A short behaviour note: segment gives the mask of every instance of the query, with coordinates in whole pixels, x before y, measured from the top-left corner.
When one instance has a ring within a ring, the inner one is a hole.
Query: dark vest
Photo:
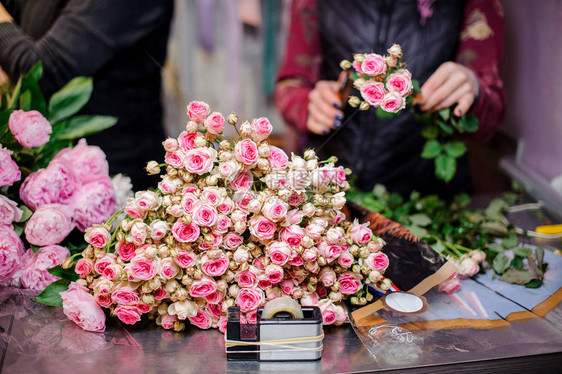
[[[464,0],[437,0],[431,6],[433,13],[422,26],[416,0],[318,0],[320,34],[323,59],[320,69],[320,80],[337,80],[340,71],[339,62],[344,59],[352,60],[352,53],[374,52],[387,55],[386,49],[394,43],[401,44],[404,54],[403,60],[412,74],[421,84],[444,62],[455,58],[463,16]],[[327,143],[328,136],[309,136],[308,145],[316,148],[322,158],[337,154],[342,164],[350,168],[357,177],[357,187],[368,191],[377,183],[382,183],[391,191],[407,195],[414,189],[424,194],[435,193],[447,196],[457,192],[470,190],[470,180],[467,158],[460,158],[456,177],[447,184],[435,179],[433,161],[422,159],[420,155],[425,140],[421,135],[422,125],[415,121],[409,110],[405,110],[395,119],[378,119],[374,109],[353,114],[357,110],[349,107],[345,110],[344,127]]]

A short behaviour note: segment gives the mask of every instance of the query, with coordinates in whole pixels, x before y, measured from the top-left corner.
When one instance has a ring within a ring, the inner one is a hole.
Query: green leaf
[[[52,283],[48,286],[36,297],[33,300],[37,302],[52,306],[62,307],[62,299],[59,293],[67,290],[70,283],[70,281],[65,279],[61,279]]]
[[[438,179],[445,180],[443,181],[448,182],[454,177],[456,170],[456,162],[455,158],[449,156],[441,155],[435,159],[435,173]]]
[[[439,241],[437,241],[437,242],[431,245],[431,246],[436,252],[441,253],[446,249],[444,245]]]
[[[533,279],[524,285],[526,286],[524,287],[529,288],[537,288],[541,286],[543,282],[543,280],[541,279]]]
[[[377,184],[373,187],[373,191],[372,192],[375,197],[380,198],[384,198],[387,192],[387,190],[385,186],[381,184]]]
[[[479,126],[479,122],[477,118],[473,115],[469,113],[460,118],[459,121],[459,125],[461,129],[467,132],[475,132],[477,131]]]
[[[31,248],[34,253],[38,253],[38,252],[40,249],[40,247],[32,245],[30,245]]]
[[[25,78],[26,78],[37,83],[42,76],[43,74],[43,67],[41,62],[37,62],[30,70],[29,72],[25,74]]]
[[[21,223],[26,221],[32,216],[33,212],[25,205],[20,205],[18,208],[22,210],[23,212],[21,219],[17,222],[20,222]]]
[[[535,250],[535,255],[537,259],[538,267],[541,268],[542,268],[543,263],[544,259],[544,249],[541,247],[537,247]]]
[[[444,144],[444,149],[445,151],[449,156],[457,158],[463,155],[466,151],[466,145],[461,141],[451,141]]]
[[[13,226],[13,228],[17,235],[19,236],[23,233],[25,226],[24,224],[18,223],[14,223]]]
[[[413,90],[416,92],[420,92],[420,85],[418,80],[414,79],[412,81]]]
[[[503,274],[509,267],[509,259],[504,253],[500,253],[494,258],[493,263],[493,267],[494,271],[498,274]]]
[[[514,250],[513,251],[514,256],[522,257],[523,258],[527,258],[528,255],[532,254],[532,250],[528,248],[521,247]]]
[[[442,121],[448,121],[450,117],[450,108],[445,108],[438,111],[438,115],[444,120]]]
[[[117,123],[117,119],[115,117],[107,116],[78,116],[68,120],[60,124],[64,124],[64,129],[58,134],[57,140],[72,140],[77,139],[91,135],[111,127]]]
[[[432,223],[432,221],[430,217],[425,214],[421,213],[417,214],[415,214],[408,217],[412,223],[412,224],[423,227],[428,225]]]
[[[31,107],[31,100],[32,102],[31,92],[28,90],[27,90],[21,94],[20,97],[20,108],[26,112],[32,110]]]
[[[77,77],[73,79],[60,90],[53,95],[49,103],[49,120],[54,123],[67,118],[77,113],[90,99],[93,89],[93,82],[92,78],[86,77]]]
[[[417,237],[422,238],[426,237],[428,234],[427,230],[421,227],[414,225],[405,225],[406,229],[407,229],[412,233],[417,236]]]
[[[433,139],[426,141],[421,154],[421,157],[428,159],[435,158],[440,155],[442,151],[442,147],[438,140]]]
[[[523,261],[521,257],[515,257],[511,260],[510,265],[510,266],[516,269],[520,270],[522,269],[524,265]]]
[[[530,282],[534,277],[530,272],[522,270],[513,269],[509,269],[501,276],[500,280],[510,283],[521,284],[526,284]]]
[[[427,139],[435,139],[438,135],[439,133],[437,128],[432,126],[430,127],[426,127],[422,132],[422,136]]]
[[[449,124],[440,120],[438,120],[437,123],[439,127],[445,134],[452,135],[454,132],[454,128]]]
[[[73,270],[75,269],[63,269],[61,265],[57,266],[49,269],[48,270],[49,273],[58,277],[64,279],[71,281],[75,281],[79,279],[79,278],[78,274]]]
[[[502,246],[507,249],[514,248],[518,243],[518,239],[516,234],[510,234],[510,235],[502,240]]]
[[[489,247],[489,251],[495,252],[498,253],[502,253],[504,252],[504,248],[501,246],[495,245],[497,246],[493,246]]]
[[[468,206],[470,204],[471,200],[470,196],[469,195],[465,193],[461,193],[454,196],[454,201],[459,207],[464,208]]]
[[[400,115],[400,112],[394,113],[387,112],[382,109],[381,107],[377,107],[376,110],[376,114],[378,118],[383,119],[392,119]]]
[[[536,261],[534,255],[528,255],[527,257],[529,268],[536,276],[536,278],[542,279],[544,277],[544,273],[537,265],[535,261]]]

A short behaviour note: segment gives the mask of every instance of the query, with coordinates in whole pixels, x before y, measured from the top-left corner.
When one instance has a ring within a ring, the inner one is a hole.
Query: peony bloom
[[[25,228],[25,235],[28,242],[33,245],[42,246],[57,244],[64,240],[74,227],[71,216],[71,209],[64,205],[60,204],[47,204],[38,208],[29,220]]]
[[[65,315],[83,329],[87,331],[98,332],[103,332],[105,329],[105,315],[102,309],[96,302],[94,298],[89,292],[87,288],[77,283],[73,282],[70,285],[68,290],[60,293],[60,295],[63,301],[63,311]]]
[[[19,221],[22,217],[23,211],[18,208],[16,203],[5,196],[0,194],[0,225],[11,225],[11,223]]]
[[[90,182],[82,186],[76,194],[74,202],[74,219],[79,230],[84,231],[90,226],[103,223],[115,212],[116,206],[116,200],[114,188],[110,178],[106,176]]]
[[[17,181],[21,180],[21,173],[18,166],[15,162],[11,157],[12,151],[8,149],[4,148],[0,144],[0,187],[5,186],[10,186]]]
[[[80,187],[80,183],[70,164],[62,160],[58,160],[50,163],[46,169],[41,169],[29,175],[20,187],[20,196],[23,201],[30,209],[35,210],[42,205],[55,203],[66,204],[70,203]]]
[[[59,279],[59,278],[49,273],[47,270],[61,264],[65,258],[70,256],[70,252],[67,248],[57,245],[51,245],[40,248],[36,254],[31,251],[27,251],[27,258],[22,271],[21,279],[22,285],[26,288],[36,290],[42,290],[53,282]]]
[[[39,147],[48,142],[52,131],[51,123],[40,113],[34,110],[26,112],[22,110],[16,110],[9,116],[9,126],[10,130],[18,142],[25,147]]]
[[[0,225],[0,284],[4,284],[10,281],[13,276],[19,273],[23,264],[24,248],[23,242],[11,226]]]
[[[104,152],[97,146],[89,146],[85,139],[80,139],[77,145],[73,148],[66,148],[60,151],[52,160],[63,160],[72,166],[72,169],[76,175],[79,181],[83,184],[87,183],[100,177],[109,176],[109,166]]]

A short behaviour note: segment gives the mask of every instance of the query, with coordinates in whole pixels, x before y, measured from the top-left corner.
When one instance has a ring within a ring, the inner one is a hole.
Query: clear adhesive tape
[[[274,318],[276,314],[284,312],[290,314],[294,317],[292,318],[301,319],[304,317],[301,307],[295,300],[291,298],[286,296],[281,297],[277,298],[270,301],[265,304],[261,317],[263,319],[270,319]]]

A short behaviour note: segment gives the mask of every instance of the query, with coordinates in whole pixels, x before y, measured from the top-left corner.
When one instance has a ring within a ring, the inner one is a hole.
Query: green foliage
[[[62,307],[62,299],[59,293],[67,290],[70,283],[70,281],[65,279],[61,279],[52,283],[48,286],[36,297],[33,300],[37,302],[52,306]]]
[[[523,284],[527,287],[537,287],[541,285],[544,274],[544,250],[539,247],[533,252],[530,248],[521,247],[517,248],[520,240],[506,218],[509,206],[515,202],[513,193],[507,193],[501,198],[492,200],[485,209],[470,209],[471,199],[467,194],[457,194],[451,202],[440,199],[437,195],[422,196],[417,192],[413,192],[407,201],[398,194],[391,193],[382,185],[376,185],[370,194],[353,189],[347,192],[348,199],[370,210],[381,214],[400,223],[443,256],[459,259],[464,255],[474,250],[485,251],[487,259],[487,267],[499,275],[503,281],[518,284]]]

